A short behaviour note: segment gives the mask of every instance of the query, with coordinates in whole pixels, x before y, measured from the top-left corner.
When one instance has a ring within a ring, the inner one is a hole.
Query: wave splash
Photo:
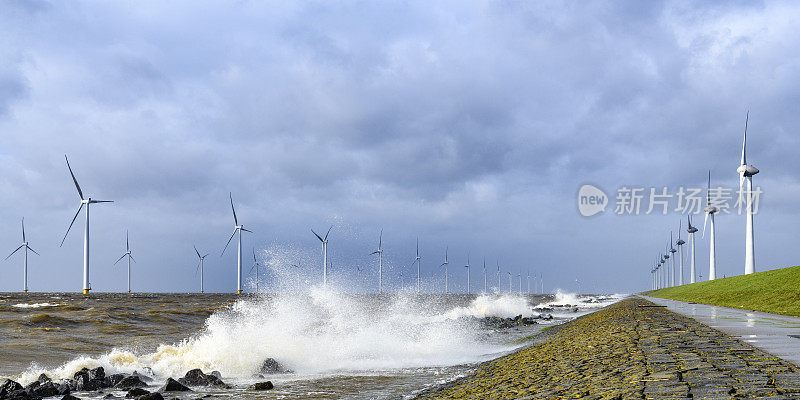
[[[154,352],[140,354],[128,349],[115,349],[98,357],[79,357],[51,371],[32,365],[19,379],[32,382],[42,371],[54,378],[68,378],[80,368],[103,366],[108,373],[128,373],[148,371],[161,378],[182,376],[189,369],[200,368],[205,371],[218,370],[227,378],[248,379],[257,372],[265,358],[272,357],[299,374],[318,374],[339,371],[363,371],[453,365],[484,360],[499,352],[511,350],[512,346],[486,343],[475,318],[494,316],[505,318],[533,313],[525,297],[512,295],[495,296],[481,295],[464,306],[438,306],[427,303],[414,296],[371,296],[342,294],[317,288],[306,294],[282,295],[239,300],[229,308],[212,314],[207,320],[203,331],[177,344],[161,344]]]

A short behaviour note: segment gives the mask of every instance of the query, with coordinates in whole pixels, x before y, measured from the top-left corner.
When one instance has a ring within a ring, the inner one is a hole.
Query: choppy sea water
[[[198,398],[198,392],[230,398],[294,398],[349,399],[403,398],[434,385],[445,383],[469,372],[476,364],[499,356],[523,345],[514,341],[616,301],[622,296],[528,295],[478,295],[346,294],[314,289],[310,293],[273,295],[183,294],[124,294],[12,293],[0,294],[0,375],[26,384],[44,373],[55,379],[70,378],[79,368],[103,366],[107,373],[144,373],[152,375],[158,386],[168,377],[179,378],[192,368],[219,372],[232,389],[200,389],[177,397]],[[484,324],[483,317],[539,316],[543,312],[555,318],[533,325],[505,328]],[[265,358],[274,358],[294,373],[256,377]],[[249,384],[270,379],[275,385],[275,390],[259,392],[245,390]],[[106,394],[88,393],[80,396],[100,398]]]

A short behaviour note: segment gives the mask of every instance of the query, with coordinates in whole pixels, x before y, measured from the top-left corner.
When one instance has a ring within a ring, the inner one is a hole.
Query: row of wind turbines
[[[82,293],[87,294],[92,290],[90,278],[90,208],[91,204],[110,203],[114,200],[98,200],[84,194],[72,169],[66,154],[65,161],[80,199],[79,206],[64,235],[60,244],[62,247],[78,216],[85,209],[83,275]],[[234,223],[234,230],[219,256],[224,254],[234,237],[237,237],[237,257],[236,272],[237,282],[236,293],[240,295],[243,291],[242,268],[242,232],[254,233],[239,222],[231,193],[229,197]],[[22,244],[9,254],[6,259],[23,249],[23,292],[28,292],[28,250],[39,255],[30,245],[26,236],[23,217],[22,224]],[[329,279],[328,240],[333,226],[323,236],[312,230],[313,235],[318,239],[322,246],[322,286],[327,288]],[[377,249],[368,255],[377,255],[378,269],[378,293],[384,293],[383,243],[382,238],[384,231],[380,231]],[[126,230],[126,250],[113,265],[127,259],[127,291],[131,294],[131,262],[135,262],[130,245],[129,235]],[[532,277],[529,270],[526,276],[528,294],[539,292],[544,293],[543,277],[541,273]],[[416,292],[421,294],[421,267],[422,259],[419,249],[419,239],[417,238],[415,258],[409,267],[416,267]],[[200,293],[204,293],[204,269],[205,259],[210,254],[203,254],[194,246],[194,250],[198,260],[196,272],[199,272],[200,284]],[[438,267],[444,270],[444,293],[450,293],[449,278],[449,250],[446,246],[443,263]],[[255,269],[255,290],[259,293],[259,270],[262,266],[253,248],[253,263],[250,273]],[[472,286],[470,280],[471,267],[468,254],[466,266],[466,294],[471,293]],[[484,257],[483,268],[483,293],[488,293],[488,273]],[[497,285],[495,292],[502,293],[502,274],[498,260],[497,265]],[[506,271],[509,280],[508,293],[513,293],[513,272]],[[519,283],[518,292],[523,295],[522,273],[517,273]],[[531,289],[531,277],[534,284],[533,293]],[[299,268],[299,263],[293,266]]]
[[[755,273],[754,242],[753,217],[754,211],[753,184],[752,177],[760,172],[757,168],[747,163],[746,154],[747,129],[749,120],[749,111],[746,118],[743,140],[740,166],[736,169],[739,176],[739,202],[743,201],[741,196],[746,195],[746,222],[745,245],[744,275]],[[673,236],[670,232],[670,241],[664,252],[660,254],[651,270],[651,290],[684,285],[683,245],[687,243],[680,238],[681,227],[679,222],[678,240],[672,244]],[[712,204],[710,195],[711,183],[711,172],[709,171],[707,185],[706,207],[704,208],[705,218],[703,228],[703,237],[705,237],[706,226],[709,226],[709,266],[707,280],[713,280],[717,278],[716,270],[715,215],[721,210]],[[695,233],[699,230],[692,225],[691,216],[687,216],[690,252],[690,262],[689,283],[695,283],[697,279],[695,264]],[[678,257],[679,263],[676,281],[675,252],[679,253]],[[678,246],[677,251],[674,246]]]

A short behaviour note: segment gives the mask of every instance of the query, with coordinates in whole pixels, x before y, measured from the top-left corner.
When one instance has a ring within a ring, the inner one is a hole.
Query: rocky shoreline
[[[800,368],[681,315],[671,312],[644,299],[627,299],[548,331],[549,339],[480,365],[474,373],[453,382],[419,393],[417,399],[545,399],[568,398],[606,399],[674,399],[689,398],[709,400],[743,398],[800,399]]]
[[[82,368],[70,379],[53,380],[45,374],[41,374],[38,379],[25,386],[10,379],[4,381],[0,387],[0,400],[38,400],[56,397],[66,400],[80,400],[74,395],[82,393],[102,396],[106,399],[164,400],[164,396],[171,394],[175,396],[181,392],[192,392],[191,387],[201,387],[223,389],[233,388],[222,381],[219,371],[213,371],[208,374],[199,369],[189,370],[183,377],[176,380],[170,377],[161,385],[155,384],[155,379],[146,373],[120,374],[106,375],[103,366],[92,369]],[[268,358],[262,365],[260,372],[270,374],[290,372],[274,359]],[[272,390],[274,386],[270,380],[251,384],[246,389],[252,391]],[[125,393],[119,397],[110,392]],[[256,374],[256,378],[263,378],[262,374]]]

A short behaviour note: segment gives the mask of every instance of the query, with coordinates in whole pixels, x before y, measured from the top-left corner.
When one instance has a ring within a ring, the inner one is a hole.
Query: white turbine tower
[[[439,267],[440,269],[443,265],[445,268],[445,294],[449,294],[448,269],[449,262],[448,259],[448,253],[449,247],[446,246],[445,259],[443,263]]]
[[[377,250],[371,253],[369,255],[373,255],[377,254],[378,255],[379,267],[379,272],[378,293],[381,294],[382,292],[382,229],[381,229],[379,237],[379,244]]]
[[[466,271],[466,275],[467,279],[466,286],[466,293],[469,294],[470,294],[470,266],[469,255],[468,253],[467,264],[465,265]]]
[[[483,294],[486,294],[487,292],[487,276],[486,261],[484,256],[483,263],[483,273],[484,281],[483,290]]]
[[[747,164],[746,159],[746,135],[749,118],[749,110],[746,119],[741,158],[741,164],[737,170],[740,177],[739,200],[743,194],[743,184],[747,181],[747,188],[746,192],[747,196],[746,231],[745,256],[745,268],[744,275],[755,273],[754,248],[753,215],[754,209],[752,176],[760,172],[756,167]]]
[[[253,232],[243,227],[245,226],[239,224],[235,211],[234,205],[232,199],[232,193],[229,193],[230,201],[232,209],[235,224],[235,228],[231,236],[225,246],[221,254],[222,257],[229,244],[235,235],[239,232],[238,238],[237,261],[237,295],[242,293],[241,279],[242,275],[242,231],[248,232],[252,233]]]
[[[131,294],[131,261],[135,261],[132,256],[132,252],[129,245],[129,239],[128,232],[126,229],[126,252],[113,264],[116,265],[120,261],[126,257],[128,257],[127,264],[127,292]]]
[[[507,271],[509,280],[509,294],[513,294],[513,285],[512,278],[513,280],[513,275],[511,271]]]
[[[679,255],[679,285],[684,285],[684,275],[683,256],[682,247],[686,242],[682,240],[680,236],[681,232],[682,225],[682,221],[679,221],[678,239],[675,243],[678,245]]]
[[[688,225],[687,231],[689,234],[689,238],[691,250],[690,275],[690,283],[696,283],[695,256],[695,233],[699,230],[695,227],[691,225],[691,216],[687,215],[687,219]]]
[[[526,276],[527,288],[527,294],[531,294],[530,287],[530,272],[529,269]]]
[[[676,272],[675,268],[676,264],[675,259],[675,254],[677,251],[674,247],[672,242],[673,234],[671,230],[670,235],[670,247],[669,251],[671,255],[672,280],[672,286],[676,286]]]
[[[664,261],[665,266],[667,275],[667,279],[666,286],[670,287],[674,286],[674,278],[672,278],[672,275],[670,271],[669,262],[670,257],[669,254],[669,248],[665,248]]]
[[[499,265],[499,260],[496,260],[497,272],[497,277],[498,281],[497,292],[499,295],[502,291],[501,286],[501,271]]]
[[[716,280],[716,265],[715,242],[715,214],[720,210],[716,207],[711,205],[710,194],[710,170],[708,174],[707,199],[707,205],[704,210],[706,214],[704,222],[703,237],[705,233],[705,228],[710,216],[710,233],[709,240],[710,244],[709,259],[709,271],[708,280]]]
[[[81,201],[80,205],[63,238],[60,246],[62,246],[70,230],[84,205],[86,205],[85,220],[84,243],[83,283],[83,293],[88,294],[91,289],[89,278],[89,245],[90,241],[89,228],[89,209],[91,204],[114,202],[109,200],[95,200],[90,197],[84,198],[82,191],[69,164],[67,156],[65,154],[65,159],[70,173],[79,195]]]
[[[420,288],[421,280],[420,276],[421,262],[421,258],[419,254],[419,241],[417,236],[416,249],[416,255],[414,261],[411,266],[413,267],[416,263],[417,269],[417,294],[421,293],[420,292]]]
[[[200,277],[200,293],[204,293],[204,259],[209,255],[207,254],[201,256],[199,251],[197,249],[195,245],[194,248],[198,257],[198,264],[196,272],[196,274],[199,269]]]
[[[325,235],[324,238],[319,235],[312,229],[311,230],[314,235],[319,239],[322,245],[323,267],[323,287],[327,287],[327,264],[328,266],[327,258],[327,254],[328,236],[332,228],[332,225]]]
[[[254,261],[250,271],[248,272],[252,273],[254,268],[255,269],[256,277],[256,294],[260,293],[259,288],[259,270],[261,265],[258,261],[255,252],[254,248],[253,251],[253,257]]]
[[[24,217],[22,220],[22,236],[23,240],[21,245],[9,254],[5,259],[6,260],[18,251],[23,248],[25,249],[24,253],[23,272],[23,292],[26,293],[28,292],[27,278],[28,276],[28,260],[27,251],[29,250],[38,255],[40,254],[34,250],[30,247],[26,237],[24,226]]]

